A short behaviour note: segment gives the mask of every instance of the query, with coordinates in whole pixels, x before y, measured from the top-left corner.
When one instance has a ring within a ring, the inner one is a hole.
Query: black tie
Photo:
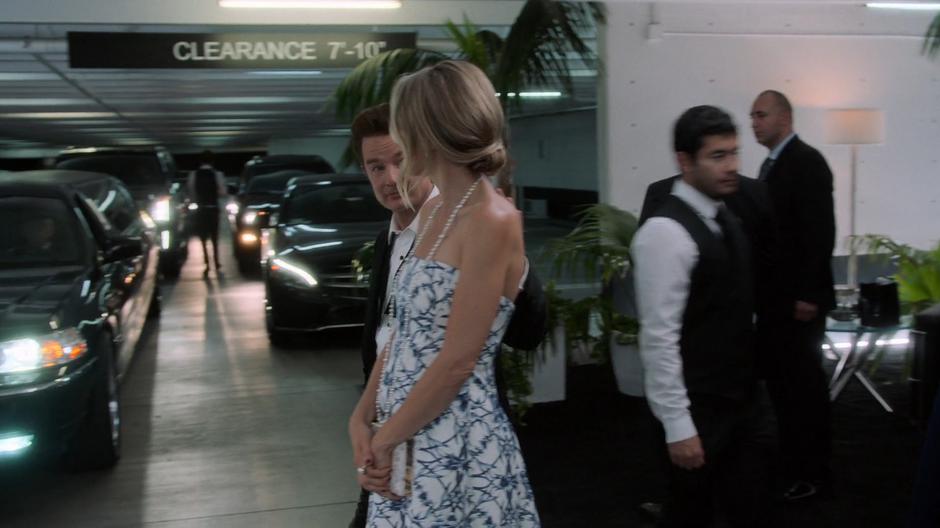
[[[761,181],[766,181],[769,173],[774,164],[775,160],[773,158],[767,157],[762,163],[760,167],[758,179]]]

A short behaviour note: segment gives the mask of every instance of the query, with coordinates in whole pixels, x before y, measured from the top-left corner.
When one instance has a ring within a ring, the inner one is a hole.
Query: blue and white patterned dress
[[[518,441],[498,400],[494,374],[494,360],[514,308],[513,302],[502,296],[489,334],[472,374],[449,407],[414,436],[414,477],[411,496],[392,502],[374,493],[370,498],[368,526],[377,528],[398,527],[539,527],[539,520]],[[395,295],[397,328],[384,374],[380,381],[377,397],[379,406],[394,413],[400,408],[411,390],[441,350],[459,270],[439,261],[412,257],[405,262]]]

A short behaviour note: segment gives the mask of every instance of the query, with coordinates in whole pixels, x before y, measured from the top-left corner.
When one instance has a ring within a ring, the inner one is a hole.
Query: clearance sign
[[[363,61],[385,51],[402,48],[414,48],[416,44],[416,33],[264,34],[222,33],[217,34],[68,32],[70,68],[150,69],[211,68],[262,69],[300,69],[351,68]]]

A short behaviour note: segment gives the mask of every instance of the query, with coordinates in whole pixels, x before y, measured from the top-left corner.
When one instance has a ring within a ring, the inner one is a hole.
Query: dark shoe
[[[818,497],[820,490],[818,485],[812,482],[806,481],[797,481],[792,483],[783,494],[783,499],[788,502],[793,502],[806,500],[812,498]]]

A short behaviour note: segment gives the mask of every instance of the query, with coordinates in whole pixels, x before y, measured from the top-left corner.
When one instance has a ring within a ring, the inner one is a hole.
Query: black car
[[[157,224],[160,235],[160,269],[165,275],[177,277],[186,259],[188,252],[187,216],[188,212],[185,190],[173,180],[177,177],[177,169],[172,156],[167,150],[160,147],[144,148],[96,147],[92,148],[70,148],[60,153],[56,159],[56,167],[62,169],[96,172],[110,175],[122,180],[142,209],[146,209]]]
[[[286,170],[298,170],[315,174],[331,174],[335,172],[334,167],[325,159],[318,155],[295,155],[285,154],[283,155],[257,156],[246,163],[242,171],[240,187],[244,188],[253,179],[258,176]]]
[[[266,325],[271,343],[280,344],[293,332],[362,325],[369,285],[352,268],[352,257],[388,224],[390,213],[376,201],[369,181],[365,176],[345,175],[317,175],[295,179],[289,184],[282,201],[276,225],[270,236],[268,257],[264,266]]]
[[[255,177],[237,194],[228,215],[232,227],[233,241],[233,249],[240,271],[244,273],[258,270],[261,260],[260,246],[261,242],[261,229],[268,227],[269,219],[277,210],[288,183],[292,179],[312,174],[305,171],[293,169],[280,171]]]
[[[157,287],[158,240],[154,224],[140,212],[126,188],[118,180],[106,175],[72,171],[33,171],[0,175],[0,460],[67,454],[66,461],[75,468],[98,468],[113,465],[120,456],[121,437],[119,384],[127,369],[148,315],[160,308]]]

